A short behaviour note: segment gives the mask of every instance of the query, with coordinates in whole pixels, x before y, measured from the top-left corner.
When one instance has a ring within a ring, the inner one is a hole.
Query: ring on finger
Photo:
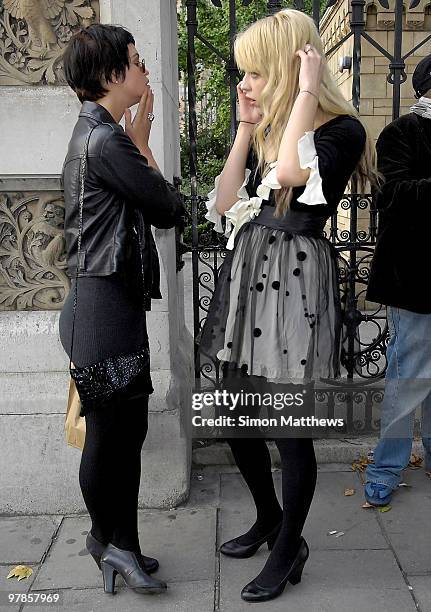
[[[150,112],[149,112],[147,116],[150,122],[152,122],[153,121],[155,117],[154,113]]]

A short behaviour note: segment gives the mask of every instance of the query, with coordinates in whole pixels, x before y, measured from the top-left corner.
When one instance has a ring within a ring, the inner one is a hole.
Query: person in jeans
[[[415,413],[416,408],[422,404],[422,439],[425,451],[425,470],[431,471],[431,294],[428,287],[430,256],[429,230],[431,221],[431,54],[418,63],[412,81],[418,102],[411,108],[411,112],[394,121],[383,130],[377,142],[379,172],[383,173],[384,183],[377,197],[377,206],[380,212],[379,234],[372,264],[367,299],[387,305],[387,316],[390,339],[387,349],[387,368],[384,399],[382,406],[380,440],[374,452],[374,464],[368,465],[366,473],[365,498],[371,504],[380,506],[388,504],[394,491],[400,483],[402,470],[407,467],[411,454]]]

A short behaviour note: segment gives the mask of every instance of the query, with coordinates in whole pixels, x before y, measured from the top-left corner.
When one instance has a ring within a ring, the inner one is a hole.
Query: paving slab
[[[431,612],[431,574],[426,576],[417,576],[409,577],[409,582],[413,588],[413,592],[419,605],[421,612]]]
[[[256,519],[256,514],[252,497],[241,475],[236,473],[225,474],[224,472],[221,476],[220,501],[221,507],[219,517],[219,543],[223,542],[239,535],[247,531]]]
[[[305,612],[363,612],[367,609],[371,612],[417,612],[409,590],[390,551],[384,550],[360,551],[330,550],[310,550],[310,557],[305,567],[302,581],[298,586],[287,585],[283,594],[276,599],[265,603],[265,612]],[[220,599],[220,612],[240,612],[251,609],[249,605],[240,598],[241,589],[258,574],[267,556],[263,555],[258,562],[257,555],[251,559],[239,560],[222,557],[221,562]]]
[[[389,547],[383,535],[374,512],[363,509],[362,484],[356,473],[351,472],[322,472],[318,474],[316,492],[304,530],[304,537],[317,549],[331,550],[366,549],[383,549]],[[222,474],[221,483],[220,542],[239,535],[248,529],[255,520],[255,513],[253,501],[247,487],[239,474]],[[278,496],[281,500],[281,472],[277,471],[273,475]],[[345,534],[339,537],[329,536],[328,532],[336,530]],[[349,488],[355,489],[355,495],[345,496],[344,491]]]
[[[431,573],[431,543],[430,528],[431,506],[431,481],[425,474],[424,469],[412,470],[404,470],[403,481],[412,486],[399,488],[393,497],[390,513],[379,513],[379,517],[404,571],[408,574],[416,574]]]
[[[18,594],[27,593],[34,581],[35,575],[38,569],[38,565],[29,565],[33,570],[33,575],[26,579],[23,579],[19,581],[15,578],[7,579],[7,575],[17,564],[11,565],[0,565],[0,612],[18,612],[21,604],[13,604],[9,603],[8,596],[12,594]]]
[[[206,469],[201,470],[193,470],[191,477],[191,485],[190,494],[187,501],[178,507],[195,507],[210,506],[215,507],[219,506],[220,500],[220,476],[219,472],[210,471]]]
[[[0,612],[19,612],[20,610],[21,604],[18,605],[6,603],[4,604],[0,603]],[[7,600],[3,600],[1,601],[5,601]]]
[[[45,552],[50,546],[53,536],[61,522],[62,517],[58,516],[19,516],[17,517],[1,517],[0,524],[0,540],[1,562],[14,565],[23,564],[29,565],[40,562]]]
[[[117,576],[117,595],[110,596],[103,593],[101,574],[85,548],[85,537],[91,521],[87,515],[0,517],[0,612],[38,611],[79,612],[101,611],[130,612],[148,609],[157,612],[214,612],[214,599],[222,612],[250,611],[250,605],[240,599],[240,589],[260,572],[269,554],[264,546],[251,559],[235,560],[216,553],[216,544],[245,531],[255,520],[254,503],[241,475],[233,471],[233,467],[224,468],[221,474],[214,466],[193,471],[190,499],[187,504],[168,511],[146,509],[139,512],[139,532],[143,553],[159,558],[161,566],[156,576],[168,581],[168,593],[154,596],[139,595],[126,588],[121,577]],[[287,587],[282,596],[263,605],[265,612],[414,612],[431,612],[431,584],[429,522],[431,506],[431,483],[422,470],[407,470],[403,478],[412,487],[400,489],[394,497],[391,511],[383,514],[375,510],[364,510],[361,478],[346,465],[327,464],[319,466],[316,493],[304,531],[311,550],[301,584]],[[4,605],[5,592],[28,592],[60,592],[63,600],[60,606],[27,604],[23,607]],[[30,565],[35,573],[29,580],[7,581],[6,577],[11,568],[22,563]],[[276,469],[273,474],[276,490],[281,500],[281,471]],[[326,535],[332,529],[344,531],[344,536],[337,538]],[[397,563],[397,558],[407,574],[410,590]],[[357,494],[345,497],[345,488],[354,488]],[[220,566],[219,581],[217,571],[218,562]]]
[[[367,549],[386,549],[388,545],[381,531],[374,511],[361,508],[364,502],[362,484],[356,472],[318,473],[316,491],[304,529],[304,536],[315,549],[334,550]],[[349,496],[344,495],[345,489],[354,489],[356,494]],[[345,532],[343,536],[328,535],[329,531]]]
[[[214,580],[214,561],[216,522],[216,509],[195,509],[191,508],[168,511],[139,511],[139,530],[141,546],[144,554],[159,558],[160,569],[157,573],[157,577],[170,583],[176,581]],[[85,547],[85,536],[89,527],[89,517],[70,517],[65,518],[57,537],[43,566],[35,581],[34,590],[49,589],[96,587],[101,585],[101,574]],[[123,580],[119,577],[119,585]]]
[[[155,595],[143,595],[134,592],[124,586],[117,588],[116,595],[109,595],[104,593],[102,588],[95,589],[91,588],[85,589],[68,589],[60,591],[62,599],[62,605],[57,606],[53,605],[38,606],[34,604],[24,605],[23,609],[27,612],[88,612],[92,611],[115,612],[140,612],[145,609],[154,612],[209,612],[213,610],[214,587],[213,581],[195,581],[191,582],[170,583],[166,593]]]
[[[170,511],[145,511],[139,514],[139,530],[142,549],[146,555],[159,558],[160,568],[156,576],[168,582],[215,580],[215,574],[216,518],[217,512],[216,508],[181,508]]]
[[[37,572],[39,567],[38,565],[29,565],[33,571],[33,575],[25,579],[19,580],[19,582],[17,578],[13,578],[7,579],[9,572],[17,565],[21,565],[23,564],[3,565],[3,563],[0,567],[0,593],[6,592],[21,593],[27,592],[33,583]],[[0,597],[4,598],[4,594]]]
[[[89,517],[85,516],[65,517],[44,563],[33,585],[33,590],[69,588],[76,587],[84,588],[89,587],[98,587],[101,583],[101,574],[85,547],[85,537],[91,524]]]

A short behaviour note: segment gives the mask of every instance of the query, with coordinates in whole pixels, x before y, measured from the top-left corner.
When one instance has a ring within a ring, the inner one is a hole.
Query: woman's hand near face
[[[294,103],[280,144],[276,174],[279,182],[282,186],[291,187],[305,185],[310,175],[310,170],[301,168],[298,152],[298,142],[306,132],[313,131],[318,111],[318,100],[324,67],[324,60],[311,45],[307,44],[302,50],[298,50],[295,55],[299,57],[301,64],[298,79],[300,93]]]
[[[323,59],[314,47],[308,45],[305,49],[309,48],[308,53],[304,50],[298,50],[295,55],[299,57],[301,61],[299,76],[299,90],[307,90],[312,92],[317,95],[319,91],[323,75],[324,64]]]
[[[132,117],[130,109],[126,109],[125,114],[125,129],[126,133],[142,154],[146,157],[152,156],[149,146],[149,140],[152,124],[148,117],[148,114],[153,112],[154,96],[153,92],[149,85],[148,85],[140,100],[136,114],[132,122]]]
[[[248,122],[257,124],[261,121],[262,115],[259,109],[254,105],[250,101],[242,90],[242,81],[237,86],[237,90],[239,105],[239,113],[240,121]]]

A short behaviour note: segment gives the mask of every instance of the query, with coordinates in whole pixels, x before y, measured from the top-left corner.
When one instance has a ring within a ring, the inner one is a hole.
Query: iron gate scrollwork
[[[370,194],[351,193],[344,196],[338,210],[348,214],[348,228],[339,226],[340,219],[336,213],[327,225],[327,236],[338,252],[339,260],[339,280],[344,310],[344,330],[342,362],[345,371],[339,387],[322,388],[317,399],[329,405],[328,417],[340,398],[348,404],[347,432],[368,431],[376,429],[379,423],[373,420],[372,407],[382,401],[382,384],[374,385],[383,378],[386,367],[387,323],[384,309],[380,304],[373,310],[365,310],[364,303],[370,264],[377,238],[378,216]],[[229,10],[230,51],[228,57],[199,32],[198,13],[198,0],[186,0],[187,22],[187,102],[190,185],[190,195],[185,197],[191,213],[191,242],[193,285],[193,303],[195,350],[197,350],[197,338],[204,322],[225,253],[225,239],[214,232],[199,234],[198,227],[199,212],[205,209],[206,196],[199,192],[197,159],[198,135],[196,85],[196,57],[195,40],[199,41],[214,54],[214,61],[223,62],[226,72],[230,95],[230,141],[234,139],[237,127],[236,106],[236,88],[239,78],[233,55],[233,40],[237,30],[237,5],[250,6],[255,0],[210,0],[215,10],[220,10],[224,4]],[[400,86],[406,79],[405,60],[431,39],[431,34],[407,53],[402,54],[403,0],[394,0],[394,47],[392,52],[382,47],[365,29],[365,0],[350,0],[350,32],[325,53],[329,58],[348,38],[353,37],[352,70],[352,103],[360,111],[361,59],[362,39],[367,41],[388,60],[387,81],[393,86],[392,115],[395,119],[400,114]],[[218,365],[211,363],[200,363],[195,359],[196,377],[214,384],[219,378]],[[271,14],[287,6],[282,0],[267,0],[266,11]],[[319,0],[312,0],[311,11],[314,21],[319,26],[322,6]],[[355,402],[362,403],[363,409],[361,423],[354,419],[353,406]],[[305,10],[304,0],[294,0],[293,7],[299,10]],[[383,8],[389,8],[388,0],[377,0]],[[409,9],[415,8],[421,0],[411,0]],[[329,0],[325,8],[329,10],[338,0]]]

